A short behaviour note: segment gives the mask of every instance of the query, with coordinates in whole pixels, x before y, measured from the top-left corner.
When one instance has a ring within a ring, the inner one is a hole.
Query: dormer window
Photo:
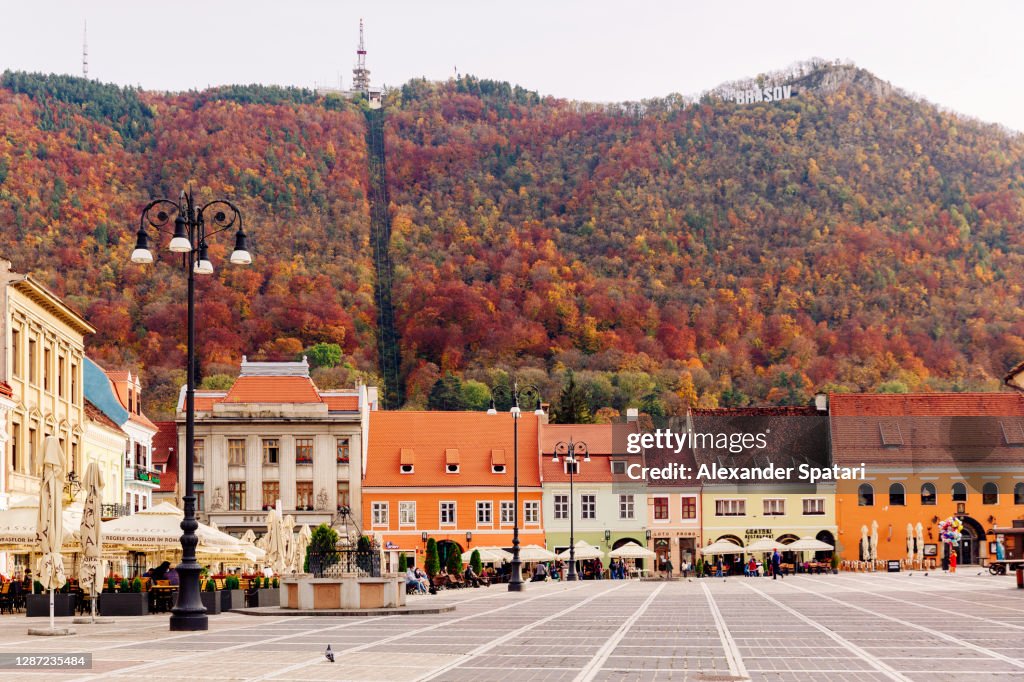
[[[492,449],[491,454],[491,470],[493,474],[505,474],[507,470],[505,462],[504,449]]]
[[[567,459],[564,464],[565,472],[567,476],[571,471],[572,475],[579,475],[579,464],[578,460],[570,462]]]
[[[400,451],[400,472],[403,474],[410,474],[414,473],[414,450],[406,448],[402,448]]]
[[[445,463],[446,461],[445,472],[448,474],[458,474],[460,470],[460,458],[458,449],[445,449]]]

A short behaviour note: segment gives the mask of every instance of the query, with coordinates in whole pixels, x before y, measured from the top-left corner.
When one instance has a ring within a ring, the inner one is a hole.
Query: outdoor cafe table
[[[153,595],[153,601],[154,611],[163,611],[170,610],[173,606],[178,590],[178,586],[174,585],[154,585],[149,589]]]

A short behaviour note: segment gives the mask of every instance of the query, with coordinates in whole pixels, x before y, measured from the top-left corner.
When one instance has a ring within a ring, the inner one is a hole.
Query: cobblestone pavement
[[[21,673],[0,669],[0,680],[312,680],[407,681],[418,680],[722,680],[1001,680],[1024,679],[1024,590],[1016,590],[1013,578],[980,575],[972,566],[956,575],[858,574],[790,577],[782,580],[734,578],[663,582],[611,581],[529,584],[522,594],[509,594],[502,586],[454,591],[411,599],[456,603],[456,611],[447,614],[376,617],[261,617],[226,614],[210,617],[210,631],[199,634],[170,633],[166,615],[119,619],[111,625],[76,625],[77,636],[52,639],[26,636],[29,620],[22,615],[0,617],[0,654],[93,652],[92,671]],[[336,653],[336,663],[327,663],[322,653],[329,642]]]

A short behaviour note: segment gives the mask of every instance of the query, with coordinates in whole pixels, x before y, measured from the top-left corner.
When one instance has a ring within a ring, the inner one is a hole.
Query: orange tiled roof
[[[438,486],[512,486],[513,421],[510,414],[489,415],[478,412],[430,412],[403,411],[370,412],[368,454],[363,487]],[[539,417],[525,412],[519,422],[519,484],[525,487],[540,486],[538,466],[538,433]],[[506,452],[506,474],[495,474],[491,472],[492,452],[495,448]],[[446,450],[458,449],[460,474],[446,474]],[[400,471],[403,448],[414,461],[414,473],[403,475]]]
[[[918,394],[835,394],[830,396],[830,426],[833,460],[840,465],[858,465],[862,462],[868,465],[905,467],[930,466],[1020,465],[1024,457],[1024,397],[1016,393],[960,393],[954,394],[922,393]]]
[[[318,403],[323,402],[312,380],[307,377],[297,376],[241,376],[234,383],[222,402],[239,403]]]
[[[553,462],[552,453],[559,442],[567,442],[571,439],[575,442],[584,442],[592,459],[587,463],[582,457],[578,458],[578,473],[573,476],[574,481],[582,483],[587,482],[612,482],[610,456],[613,452],[613,428],[611,424],[543,424],[540,428],[542,459],[541,465],[544,482],[568,482],[569,477],[565,469],[564,458],[560,457],[558,463]]]
[[[178,446],[177,429],[177,424],[172,421],[162,421],[155,424],[158,430],[152,441],[152,457],[154,463],[166,463],[172,451],[176,450]]]
[[[328,406],[329,411],[350,411],[354,412],[359,410],[359,399],[358,395],[337,395],[321,394],[321,398]]]
[[[216,403],[223,401],[223,394],[219,393],[216,395],[202,395],[197,391],[194,398],[195,409],[198,411],[211,411]]]

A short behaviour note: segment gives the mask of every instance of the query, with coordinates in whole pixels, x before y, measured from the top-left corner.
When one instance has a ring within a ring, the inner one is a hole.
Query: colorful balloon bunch
[[[953,544],[958,544],[962,538],[963,524],[960,518],[955,517],[951,517],[939,522],[938,526],[939,530],[940,538],[943,542]]]

